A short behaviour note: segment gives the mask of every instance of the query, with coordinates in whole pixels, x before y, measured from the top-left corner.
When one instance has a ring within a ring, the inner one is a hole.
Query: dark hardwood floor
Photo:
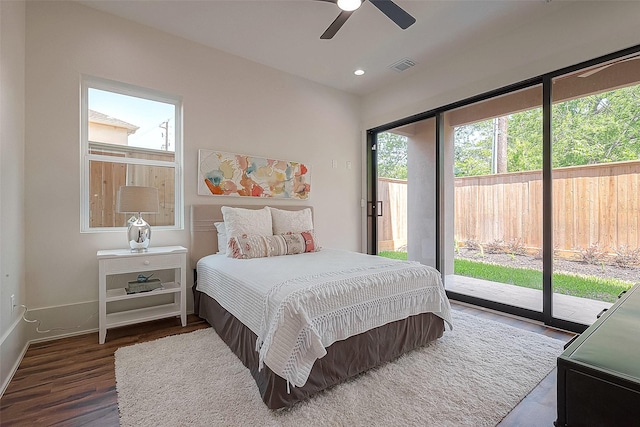
[[[132,326],[109,330],[105,344],[100,346],[96,333],[31,345],[14,377],[0,400],[0,425],[5,426],[119,426],[114,361],[114,352],[120,347],[208,327],[206,323],[194,315],[189,315],[187,327],[182,328],[178,319],[166,319]],[[551,426],[556,415],[555,396],[555,370],[515,408],[500,425],[505,426]],[[546,328],[540,325],[455,303],[452,308],[481,317],[498,321],[520,328],[567,341],[574,335]]]
[[[98,332],[94,333],[31,345],[0,401],[0,425],[5,426],[119,426],[115,374],[114,353],[120,347],[208,327],[207,323],[194,315],[189,315],[187,327],[181,327],[179,318],[172,318],[108,330],[105,345],[98,344]]]
[[[557,417],[556,409],[557,401],[557,391],[556,387],[557,371],[554,367],[552,372],[545,377],[498,425],[500,427],[552,427]],[[513,317],[475,308],[471,306],[452,303],[452,307],[470,314],[507,324],[511,326],[548,336],[566,342],[573,338],[575,334],[546,327],[540,324]]]

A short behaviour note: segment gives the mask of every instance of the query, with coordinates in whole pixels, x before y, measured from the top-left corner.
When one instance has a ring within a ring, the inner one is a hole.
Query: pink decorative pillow
[[[296,254],[318,251],[320,248],[316,245],[314,233],[310,231],[293,234],[268,236],[250,235],[245,234],[241,236],[237,236],[229,238],[229,246],[232,258],[245,259]]]

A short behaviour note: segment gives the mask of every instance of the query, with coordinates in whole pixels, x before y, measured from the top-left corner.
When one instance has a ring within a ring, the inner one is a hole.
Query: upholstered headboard
[[[218,252],[217,231],[214,225],[215,222],[223,221],[223,216],[221,210],[223,206],[237,207],[251,209],[260,209],[268,205],[239,205],[228,203],[223,204],[192,205],[190,212],[190,222],[191,246],[189,251],[191,264],[191,268],[195,268],[197,261],[204,256],[216,253]],[[278,205],[273,207],[278,209],[289,210],[299,210],[309,208],[313,211],[312,206],[288,205]]]

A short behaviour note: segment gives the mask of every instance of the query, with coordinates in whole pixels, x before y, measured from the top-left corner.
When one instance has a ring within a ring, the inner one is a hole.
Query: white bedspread
[[[432,312],[442,318],[452,327],[449,303],[438,271],[418,263],[399,261],[347,251],[324,249],[320,252],[256,259],[235,259],[220,255],[206,256],[198,262],[198,282],[197,289],[209,295],[257,335],[256,349],[260,354],[260,364],[266,363],[272,371],[299,388],[305,384],[315,360],[327,354],[325,348],[333,343],[394,321],[425,312]]]

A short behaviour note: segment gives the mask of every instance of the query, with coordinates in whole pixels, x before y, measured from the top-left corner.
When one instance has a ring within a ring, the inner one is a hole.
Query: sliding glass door
[[[640,129],[640,47],[623,55],[576,66],[435,110],[406,123],[370,130],[369,195],[370,253],[417,261],[440,269],[448,295],[459,300],[543,321],[547,324],[580,332],[596,320],[599,313],[613,304],[640,277]]]
[[[453,253],[448,253],[445,263],[449,268],[445,278],[446,289],[464,295],[542,313],[542,249],[542,86],[537,85],[447,111],[444,115],[445,146],[453,146],[451,154],[453,167],[443,170],[446,187],[453,200],[453,215],[443,217],[453,223],[452,232],[443,236],[452,243]]]
[[[640,56],[629,56],[553,78],[552,143],[554,273],[553,278],[553,317],[584,324],[592,324],[600,312],[613,304],[619,294],[638,281],[640,254],[640,205],[638,198],[640,186]]]
[[[417,261],[430,266],[436,266],[435,225],[436,176],[435,155],[435,118],[429,118],[409,125],[397,127],[377,134],[374,143],[375,151],[375,173],[376,203],[370,206],[370,213],[376,216],[377,233],[376,238],[377,253],[384,257]]]

